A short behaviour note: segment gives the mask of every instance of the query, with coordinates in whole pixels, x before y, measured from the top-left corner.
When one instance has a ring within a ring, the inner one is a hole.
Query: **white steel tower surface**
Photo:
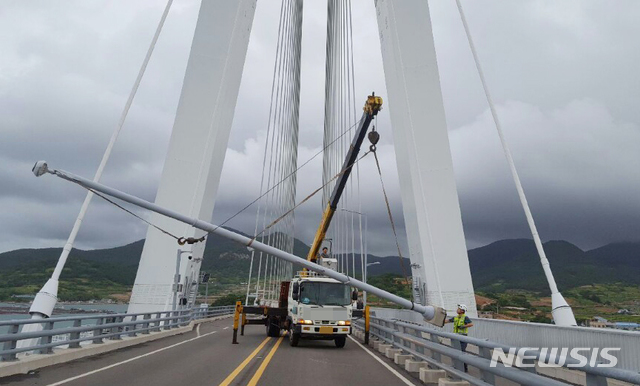
[[[476,307],[453,169],[428,5],[424,0],[377,0],[376,7],[382,53],[395,146],[402,198],[414,283],[423,287],[421,303],[441,306],[451,313],[455,311],[456,305],[462,303],[468,306],[470,316],[476,316]]]
[[[238,0],[234,1],[202,1],[169,147],[156,199],[157,204],[183,214],[206,221],[211,220],[234,113],[255,10],[256,0]],[[170,309],[172,305],[172,285],[174,278],[178,245],[174,239],[149,226],[132,294],[128,312],[144,312]],[[152,216],[151,222],[174,234],[186,237],[200,237],[206,233],[157,214]],[[182,277],[197,277],[205,243],[194,244],[192,252],[193,259],[189,261],[186,253],[181,265]]]

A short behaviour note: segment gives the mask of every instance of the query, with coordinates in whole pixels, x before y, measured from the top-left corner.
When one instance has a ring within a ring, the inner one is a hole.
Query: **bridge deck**
[[[263,326],[246,326],[245,336],[239,336],[239,345],[231,345],[232,322],[229,318],[200,325],[199,331],[194,331],[101,355],[41,369],[33,374],[3,378],[2,383],[6,385],[126,385],[135,386],[191,384],[220,385],[227,379],[229,385],[269,385],[302,384],[306,386],[363,384],[370,385],[420,385],[420,380],[394,366],[393,372],[379,362],[392,363],[374,352],[377,359],[350,338],[343,349],[336,348],[332,341],[301,341],[299,347],[290,347],[287,338],[267,338]]]

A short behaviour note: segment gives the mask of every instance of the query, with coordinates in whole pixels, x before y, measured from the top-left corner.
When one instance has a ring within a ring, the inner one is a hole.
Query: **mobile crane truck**
[[[267,336],[278,336],[281,330],[288,330],[290,345],[296,347],[300,339],[311,339],[334,340],[337,347],[342,348],[346,342],[346,337],[351,331],[351,319],[358,310],[353,310],[352,301],[357,300],[357,291],[352,291],[350,286],[339,281],[304,269],[289,282],[282,282],[278,307],[264,307],[260,309],[249,306],[242,307],[242,325],[261,322],[246,319],[246,313],[264,313],[267,332]],[[382,108],[382,98],[373,93],[368,97],[363,109],[364,111],[339,175],[307,256],[307,261],[316,262],[316,257],[330,224],[359,153],[362,144],[372,120]],[[319,265],[337,271],[337,259],[324,257]],[[371,132],[370,139],[374,150],[379,137],[376,132]]]

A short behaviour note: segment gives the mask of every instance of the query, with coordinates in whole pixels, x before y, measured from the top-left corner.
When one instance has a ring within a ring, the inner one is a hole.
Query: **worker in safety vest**
[[[474,325],[468,316],[466,316],[467,306],[463,304],[457,304],[457,313],[458,315],[454,317],[447,320],[447,323],[454,323],[453,330],[454,333],[467,336],[468,334],[468,329]],[[460,341],[462,352],[466,352],[467,342]],[[465,362],[464,367],[466,373],[467,369],[467,365]]]

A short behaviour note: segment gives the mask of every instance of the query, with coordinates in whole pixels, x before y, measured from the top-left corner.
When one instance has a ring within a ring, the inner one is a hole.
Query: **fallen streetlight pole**
[[[37,176],[49,173],[89,189],[96,191],[174,219],[210,233],[214,233],[226,238],[277,257],[292,263],[298,264],[308,269],[336,280],[340,282],[370,293],[399,305],[406,309],[413,310],[423,315],[424,319],[431,324],[443,326],[447,311],[439,307],[425,306],[418,304],[345,275],[311,262],[305,259],[283,251],[250,238],[201,220],[192,218],[162,207],[150,202],[62,170],[49,169],[45,161],[38,161],[32,171]]]

